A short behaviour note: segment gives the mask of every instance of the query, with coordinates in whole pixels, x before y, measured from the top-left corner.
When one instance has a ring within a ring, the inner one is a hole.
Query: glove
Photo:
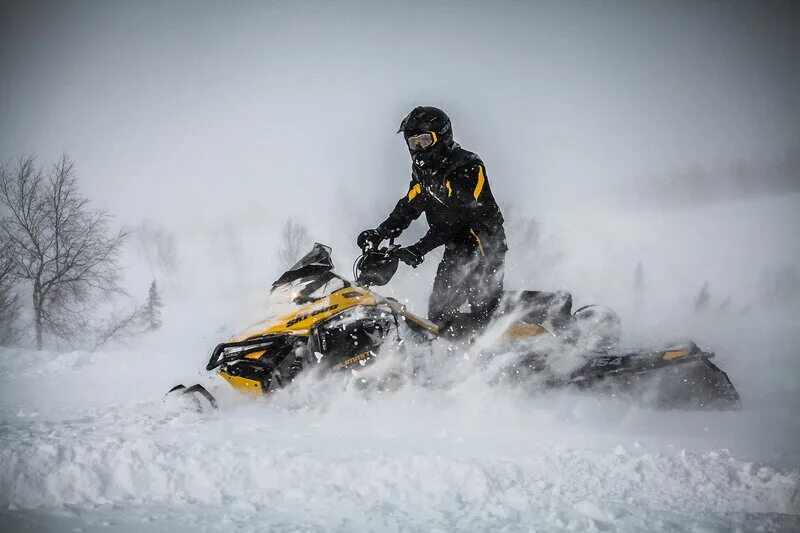
[[[423,256],[411,246],[411,247],[400,248],[396,252],[399,260],[412,267],[415,268],[420,265],[423,261]]]
[[[368,247],[375,249],[379,246],[384,239],[383,233],[376,229],[368,229],[361,232],[357,238],[357,244],[360,249],[364,250]]]

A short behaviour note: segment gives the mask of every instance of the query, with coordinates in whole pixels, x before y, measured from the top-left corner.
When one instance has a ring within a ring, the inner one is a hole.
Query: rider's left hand
[[[416,251],[413,247],[398,248],[397,253],[399,260],[412,267],[415,268],[420,265],[423,261],[423,256]]]

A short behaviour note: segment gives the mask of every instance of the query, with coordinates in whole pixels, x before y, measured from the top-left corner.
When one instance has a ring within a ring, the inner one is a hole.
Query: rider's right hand
[[[357,239],[357,245],[361,250],[365,250],[368,248],[376,249],[384,239],[384,237],[380,231],[376,229],[367,229],[360,233]]]

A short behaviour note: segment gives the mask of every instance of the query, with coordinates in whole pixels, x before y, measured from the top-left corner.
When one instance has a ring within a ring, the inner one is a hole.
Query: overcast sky
[[[407,186],[409,157],[395,129],[414,105],[438,105],[452,115],[457,140],[484,158],[497,197],[535,208],[567,202],[577,195],[666,168],[781,152],[800,143],[800,45],[797,9],[787,4],[742,3],[476,2],[34,2],[3,3],[0,25],[0,158],[4,161],[22,154],[35,154],[45,162],[65,151],[75,159],[84,192],[131,224],[147,217],[193,224],[233,215],[278,221],[290,212],[310,218],[336,213],[346,203],[359,221],[377,223]]]

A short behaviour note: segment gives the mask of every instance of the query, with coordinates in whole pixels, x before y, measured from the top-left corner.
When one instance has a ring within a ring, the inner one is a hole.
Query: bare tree
[[[13,248],[7,240],[3,239],[0,245],[0,345],[6,345],[16,340],[19,333],[18,322],[20,306],[16,275],[16,263],[13,252]]]
[[[93,349],[97,349],[112,341],[124,342],[124,341],[156,330],[161,327],[161,310],[163,304],[154,279],[150,285],[145,305],[136,305],[131,310],[122,312],[114,311],[101,323],[91,328],[95,333],[95,339]]]
[[[0,201],[8,211],[0,228],[14,249],[17,277],[31,281],[36,346],[41,349],[46,335],[65,340],[72,340],[87,326],[93,298],[121,291],[118,284],[119,276],[118,255],[127,235],[125,230],[109,235],[110,215],[103,211],[91,208],[88,199],[78,192],[73,163],[67,156],[63,156],[47,173],[37,166],[33,158],[20,159],[14,167],[7,165],[0,168]]]
[[[695,299],[694,304],[694,311],[701,311],[705,310],[708,306],[711,298],[711,294],[709,288],[709,283],[705,282],[701,288]]]
[[[102,324],[92,328],[95,333],[95,341],[92,349],[95,350],[112,341],[119,341],[142,334],[147,329],[143,326],[144,318],[144,307],[136,306],[132,310],[125,313],[111,313]]]
[[[301,257],[301,255],[309,245],[311,240],[306,226],[301,222],[293,218],[288,218],[284,224],[282,231],[282,245],[278,252],[279,259],[284,267],[289,268]]]

